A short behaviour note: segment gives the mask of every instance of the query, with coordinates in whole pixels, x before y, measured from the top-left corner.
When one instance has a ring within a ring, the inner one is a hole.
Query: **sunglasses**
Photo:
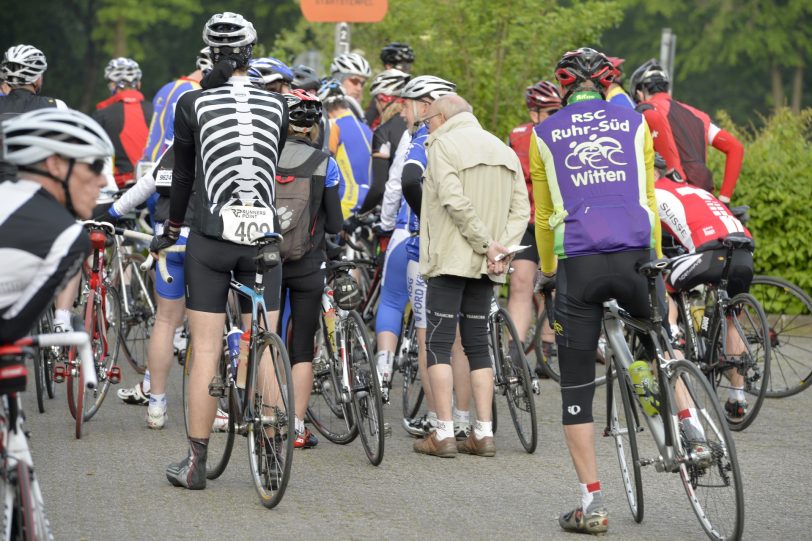
[[[349,82],[354,85],[358,86],[362,86],[365,84],[366,80],[361,78],[355,77],[351,77],[347,79],[345,79]]]
[[[78,158],[74,161],[88,165],[91,171],[96,175],[100,175],[103,171],[105,166],[106,160],[102,158]]]

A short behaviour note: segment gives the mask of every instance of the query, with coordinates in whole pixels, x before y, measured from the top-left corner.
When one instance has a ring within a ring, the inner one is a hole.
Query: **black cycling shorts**
[[[525,245],[529,247],[519,252],[514,256],[513,260],[524,260],[533,261],[537,266],[540,262],[539,253],[537,247],[535,235],[535,225],[530,222],[522,238],[520,244],[524,246]]]
[[[559,260],[556,283],[555,314],[556,341],[560,345],[573,349],[594,351],[597,346],[603,315],[603,302],[615,298],[619,305],[635,317],[649,317],[650,309],[647,279],[637,272],[637,266],[653,259],[653,252],[649,250],[631,251],[573,257]],[[663,283],[659,278],[658,285],[663,310],[665,310]]]
[[[232,272],[236,280],[250,287],[254,285],[256,269],[255,260],[257,253],[257,247],[237,244],[204,236],[192,231],[189,235],[186,251],[185,271],[186,291],[186,308],[193,310],[214,313],[224,313],[228,295]],[[280,305],[280,287],[283,267],[279,265],[263,274],[265,304],[268,311],[278,310]],[[245,313],[250,313],[251,303],[249,299],[240,295],[241,310]]]
[[[721,279],[727,252],[727,248],[718,248],[711,250],[684,255],[673,260],[670,273],[667,279],[669,286],[677,291],[688,290],[701,284],[718,284]],[[746,249],[736,249],[733,253],[729,271],[727,293],[731,297],[744,292],[748,292],[754,274],[752,253]]]
[[[282,282],[283,302],[282,312],[287,299],[290,303],[290,320],[289,327],[291,334],[288,341],[288,347],[291,364],[302,362],[312,362],[314,353],[314,337],[318,328],[321,311],[321,298],[325,283],[325,271],[321,269],[307,275],[303,275],[287,272],[287,268],[283,266],[283,278]]]

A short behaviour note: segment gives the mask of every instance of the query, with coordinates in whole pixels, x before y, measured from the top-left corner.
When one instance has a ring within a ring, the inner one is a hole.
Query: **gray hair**
[[[447,119],[464,112],[472,113],[473,110],[470,104],[462,97],[455,93],[450,93],[439,98],[433,102],[432,107],[436,113],[440,113]]]

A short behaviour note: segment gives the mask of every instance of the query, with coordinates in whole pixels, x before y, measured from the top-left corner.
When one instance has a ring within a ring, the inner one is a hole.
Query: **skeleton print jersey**
[[[277,164],[287,134],[287,108],[285,100],[278,94],[253,87],[246,77],[233,76],[224,86],[188,92],[179,99],[175,119],[175,162],[170,204],[170,222],[181,224],[191,194],[195,199],[195,210],[191,227],[193,231],[206,236],[246,245],[265,233],[279,231],[275,207],[274,182]]]

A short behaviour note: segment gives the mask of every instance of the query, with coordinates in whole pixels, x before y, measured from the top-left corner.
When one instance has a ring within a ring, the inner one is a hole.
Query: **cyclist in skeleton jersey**
[[[257,38],[253,25],[238,14],[228,12],[214,15],[204,26],[203,37],[211,49],[215,67],[203,82],[204,89],[188,92],[179,99],[175,114],[174,165],[169,217],[164,233],[153,240],[150,251],[157,252],[177,242],[194,184],[195,207],[187,247],[186,270],[186,303],[196,367],[191,376],[188,402],[190,451],[188,457],[166,468],[167,479],[174,485],[194,489],[205,489],[207,444],[216,410],[216,400],[208,395],[208,385],[215,374],[218,360],[222,352],[222,334],[224,315],[232,272],[236,280],[251,284],[254,276],[256,250],[251,241],[267,232],[279,232],[275,207],[274,182],[279,155],[284,145],[288,127],[286,102],[281,95],[254,87],[246,75],[253,46]],[[281,270],[279,266],[264,275],[265,301],[272,314],[268,323],[271,329],[276,328]],[[216,87],[218,79],[228,79]],[[243,313],[251,310],[244,304]]]

